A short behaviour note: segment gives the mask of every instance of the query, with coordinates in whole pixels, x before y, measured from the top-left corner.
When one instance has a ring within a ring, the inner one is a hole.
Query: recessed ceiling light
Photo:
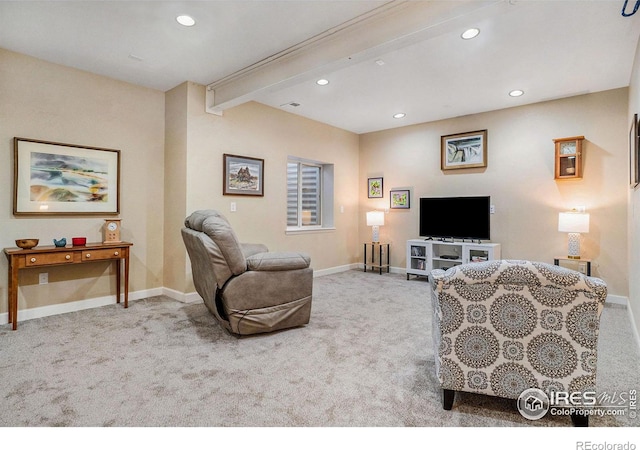
[[[466,40],[474,38],[480,33],[480,30],[476,28],[472,28],[465,31],[461,34],[461,38]]]
[[[404,113],[397,113],[393,115],[393,118],[398,119],[404,118],[407,115]]]
[[[176,17],[177,22],[182,25],[188,27],[195,25],[195,21],[191,16],[185,15],[181,15]]]
[[[321,86],[324,86],[329,84],[329,80],[325,79],[320,79],[316,81],[316,85],[317,84]]]
[[[512,97],[518,97],[523,95],[524,93],[524,91],[522,90],[513,90],[509,92],[509,95]]]

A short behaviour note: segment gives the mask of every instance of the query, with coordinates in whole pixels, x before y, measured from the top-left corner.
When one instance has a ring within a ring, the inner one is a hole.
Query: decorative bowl
[[[86,237],[73,237],[72,240],[72,245],[75,246],[82,246],[86,245]]]
[[[39,239],[17,239],[15,242],[17,247],[24,249],[30,249],[37,246],[39,242]]]

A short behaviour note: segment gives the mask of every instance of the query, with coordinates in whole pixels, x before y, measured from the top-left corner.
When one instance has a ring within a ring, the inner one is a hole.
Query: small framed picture
[[[375,178],[368,178],[368,198],[383,198],[383,177],[377,177]]]
[[[262,159],[226,154],[223,155],[224,160],[223,187],[223,195],[241,195],[264,196],[264,160]]]
[[[476,131],[444,136],[441,137],[441,170],[445,170],[475,168],[487,167],[487,130]]]
[[[405,189],[402,190],[399,189],[395,190],[390,190],[390,209],[410,209],[410,191]]]

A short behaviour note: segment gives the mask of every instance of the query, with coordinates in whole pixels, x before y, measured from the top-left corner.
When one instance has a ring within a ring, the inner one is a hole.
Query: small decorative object
[[[241,195],[264,196],[264,160],[255,158],[227,154],[223,154],[223,195]]]
[[[14,188],[13,215],[63,215],[114,214],[119,213],[120,151],[116,150],[43,141],[14,137]]]
[[[441,170],[446,170],[476,168],[480,168],[487,167],[487,129],[477,131],[441,136]]]
[[[75,246],[82,246],[86,245],[86,237],[73,237],[72,240],[72,245]]]
[[[29,249],[33,248],[37,246],[39,242],[39,239],[35,239],[31,238],[32,239],[17,239],[15,242],[17,247],[24,249]]]
[[[379,243],[379,227],[384,225],[384,211],[371,211],[366,213],[367,226],[372,226],[372,243]]]
[[[66,238],[62,238],[58,240],[54,238],[53,241],[54,245],[57,247],[65,247],[67,244]]]
[[[410,209],[410,190],[390,190],[390,209]]]
[[[383,177],[377,177],[375,178],[368,178],[368,198],[383,198]]]
[[[121,242],[121,219],[105,219],[105,223],[103,227],[103,243],[117,243]]]
[[[582,142],[585,136],[575,136],[566,138],[554,139],[555,147],[555,179],[578,179],[582,178]]]

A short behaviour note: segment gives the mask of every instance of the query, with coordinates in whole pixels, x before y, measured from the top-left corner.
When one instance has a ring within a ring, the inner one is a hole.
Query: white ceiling
[[[351,1],[347,0],[227,1],[0,1],[0,47],[165,92],[186,80],[211,86],[212,100],[207,100],[212,109],[222,110],[249,99],[358,133],[368,132],[604,90],[628,86],[640,28],[640,12],[628,18],[621,15],[624,0],[547,0]],[[177,14],[188,14],[196,19],[195,27],[185,28],[175,22]],[[481,29],[479,37],[464,42],[459,35],[470,26]],[[507,95],[511,89],[524,89],[525,95],[516,99]],[[319,76],[331,81],[324,88],[314,83]],[[405,119],[393,119],[395,112],[406,112]],[[636,1],[629,0],[628,13]]]

